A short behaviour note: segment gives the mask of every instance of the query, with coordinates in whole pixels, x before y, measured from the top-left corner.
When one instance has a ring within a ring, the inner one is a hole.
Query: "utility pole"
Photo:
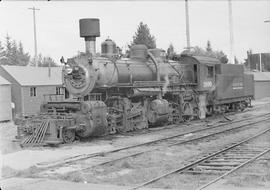
[[[34,30],[34,41],[35,55],[34,59],[36,68],[38,66],[37,63],[37,44],[36,29],[36,20],[35,16],[36,18],[35,13],[36,10],[41,10],[34,7],[31,8],[27,8],[30,9],[33,11],[33,16]]]
[[[189,23],[189,19],[188,4],[188,0],[185,0],[185,6],[186,20],[186,31],[187,45],[187,49],[190,50],[190,38]]]
[[[230,39],[230,60],[232,64],[235,64],[234,59],[234,44],[233,29],[233,25],[232,10],[232,4],[231,0],[228,0],[229,8],[229,23]]]

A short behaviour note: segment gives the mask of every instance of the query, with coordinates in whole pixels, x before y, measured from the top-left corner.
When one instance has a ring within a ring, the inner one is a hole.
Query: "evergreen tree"
[[[19,65],[18,63],[19,61],[18,57],[18,53],[17,48],[18,50],[17,44],[15,40],[14,39],[11,43],[11,54],[9,58],[10,60],[11,65]]]
[[[37,63],[38,67],[56,67],[58,66],[54,60],[50,57],[49,56],[45,57],[42,56],[42,54],[39,54],[37,58]],[[33,66],[35,66],[35,62],[34,57],[31,61],[30,65]]]
[[[211,43],[208,39],[207,44],[206,51],[209,52],[213,51],[212,50]]]
[[[1,61],[1,64],[6,65],[15,65],[24,66],[28,64],[30,59],[30,55],[29,54],[24,52],[22,43],[20,41],[18,46],[16,40],[11,40],[11,39],[7,33],[6,39],[6,43],[3,51],[0,46],[0,57],[2,57]],[[1,55],[1,54],[5,54],[2,56]]]
[[[58,66],[52,58],[47,56],[48,57],[43,57],[43,60],[41,65],[39,66],[46,67],[57,67]]]
[[[24,50],[23,46],[21,42],[19,42],[18,51],[17,49],[18,53],[19,65],[24,66],[28,65],[30,60],[30,56],[29,54],[24,52]]]
[[[148,49],[156,48],[156,40],[154,36],[150,34],[150,30],[147,24],[143,24],[143,22],[140,22],[140,23],[134,36],[133,35],[133,40],[132,45],[137,44],[142,44],[146,45]]]
[[[5,58],[1,64],[6,65],[12,65],[12,60],[11,62],[12,58],[12,43],[10,38],[8,34],[7,35],[5,38],[6,42],[5,47]]]
[[[0,65],[3,60],[4,62],[5,56],[5,50],[3,46],[2,45],[1,40],[0,43],[0,62],[1,60]]]

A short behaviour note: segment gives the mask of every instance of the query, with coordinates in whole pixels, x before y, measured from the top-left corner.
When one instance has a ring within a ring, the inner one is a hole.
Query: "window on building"
[[[212,66],[207,66],[207,70],[208,72],[207,77],[209,78],[213,78],[214,76],[214,67]]]
[[[32,97],[36,96],[36,87],[30,87],[30,96]]]
[[[60,95],[61,93],[61,87],[56,87],[56,95]]]

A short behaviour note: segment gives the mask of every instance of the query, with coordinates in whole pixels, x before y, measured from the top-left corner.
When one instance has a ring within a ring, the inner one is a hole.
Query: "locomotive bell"
[[[85,41],[85,50],[87,54],[90,54],[95,55],[96,51],[96,37],[100,37],[100,28],[99,19],[95,18],[86,18],[84,19],[80,19],[79,22],[80,33],[80,37],[84,37]]]

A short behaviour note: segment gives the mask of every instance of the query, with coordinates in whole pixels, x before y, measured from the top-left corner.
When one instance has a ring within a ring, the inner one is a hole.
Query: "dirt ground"
[[[206,155],[210,152],[213,152],[228,144],[238,138],[243,139],[247,138],[258,131],[258,129],[266,128],[269,126],[260,126],[256,129],[254,128],[241,132],[241,138],[238,133],[234,134],[218,136],[210,140],[210,139],[191,144],[171,147],[158,151],[151,152],[138,157],[126,159],[115,163],[102,166],[95,167],[85,171],[71,172],[62,173],[61,171],[55,171],[52,175],[52,173],[43,174],[43,177],[48,177],[54,179],[61,179],[78,182],[97,183],[105,183],[119,185],[133,185],[143,183],[143,182],[154,178],[162,174],[175,169],[176,165],[178,167],[183,166],[191,160],[199,159],[202,155]],[[177,189],[180,185],[184,189],[194,189],[194,183],[190,186],[190,179],[180,180],[176,178],[171,178],[160,181],[153,185],[153,187],[169,188],[173,188]],[[81,162],[81,165],[91,165],[90,160]]]
[[[223,119],[224,118],[219,118],[209,121],[196,121],[190,124],[181,125],[177,127],[171,127],[161,130],[157,128],[148,130],[152,132],[132,133],[125,135],[119,135],[109,136],[104,138],[94,139],[84,142],[76,142],[70,145],[61,145],[55,148],[49,147],[21,149],[18,142],[13,141],[16,134],[16,127],[12,122],[6,123],[0,123],[0,146],[1,152],[0,159],[0,163],[2,167],[2,176],[8,176],[14,174],[21,176],[29,176],[36,171],[38,167],[52,163],[56,163],[61,160],[80,155],[106,151],[121,147],[149,141],[170,135],[200,126],[205,125],[210,125]],[[118,162],[111,166],[97,167],[93,169],[82,172],[72,172],[68,169],[50,175],[45,173],[42,177],[57,179],[62,179],[70,181],[98,183],[113,183],[118,185],[131,184],[137,184],[142,182],[143,180],[150,179],[164,172],[173,169],[173,163],[178,163],[185,164],[185,160],[195,159],[203,154],[220,147],[238,137],[233,135],[229,136],[195,144],[169,148],[165,151],[154,152],[150,155],[146,155],[130,160],[126,160],[122,162]],[[270,108],[270,98],[253,102],[254,107],[247,112],[229,116],[231,119],[246,118],[268,112]],[[270,170],[266,171],[264,164],[257,164],[255,168],[263,168],[265,173],[263,178],[266,184],[270,181]],[[160,182],[156,184],[160,187],[167,188],[177,187],[179,183],[170,180],[171,184]],[[226,181],[225,186],[240,186],[233,179]],[[245,133],[247,136],[255,132],[251,130]],[[90,160],[80,163],[86,166]],[[269,156],[267,159],[269,164]],[[159,165],[156,163],[163,163]]]

